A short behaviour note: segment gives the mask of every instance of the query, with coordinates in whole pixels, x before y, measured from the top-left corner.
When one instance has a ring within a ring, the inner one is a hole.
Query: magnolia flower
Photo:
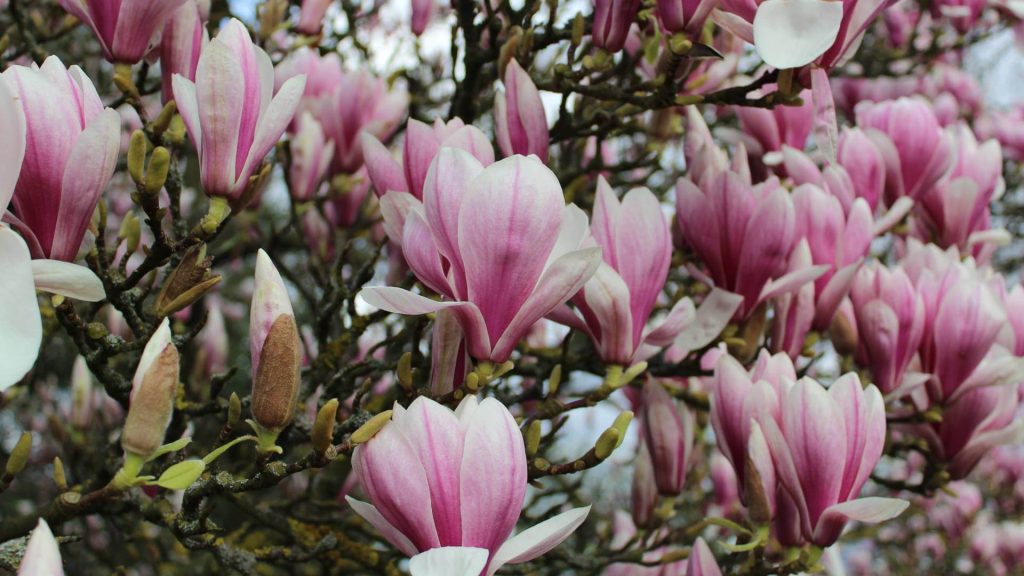
[[[735,107],[736,111],[748,150],[754,156],[758,158],[773,152],[781,152],[784,146],[789,146],[799,150],[803,150],[811,133],[814,115],[812,106],[810,89],[799,93],[805,104],[798,106],[777,106],[773,109],[749,107]],[[778,90],[776,85],[770,85],[763,88],[761,95]]]
[[[40,519],[25,548],[25,553],[17,571],[17,576],[63,576],[64,572],[58,544],[45,520]]]
[[[873,215],[881,200],[886,180],[886,172],[885,161],[879,148],[865,132],[858,128],[844,128],[839,138],[837,152],[837,160],[849,177],[856,196],[864,199],[868,204]]]
[[[415,35],[419,36],[423,33],[433,17],[437,6],[440,3],[435,0],[412,0],[412,12],[411,29]]]
[[[116,167],[120,141],[120,117],[114,110],[104,107],[90,80],[77,65],[67,69],[56,56],[50,56],[41,67],[12,66],[2,74],[21,105],[27,130],[24,162],[12,202],[18,218],[13,224],[26,238],[34,257],[68,261],[75,260],[98,202]]]
[[[274,81],[272,66],[269,56],[253,43],[245,26],[240,21],[232,19],[208,45],[200,57],[194,82],[181,75],[174,75],[173,86],[176,103],[200,158],[200,172],[204,190],[207,195],[228,197],[232,202],[245,201],[242,196],[249,185],[249,179],[258,169],[294,116],[305,84],[304,77],[293,78],[283,84],[276,96],[272,97]]]
[[[536,155],[541,161],[546,163],[548,158],[549,136],[546,115],[540,95],[530,76],[519,64],[516,60],[512,58],[505,69],[504,82],[504,91],[499,91],[495,98],[494,112],[496,137],[501,151],[506,156],[519,155]]]
[[[672,248],[670,229],[657,198],[646,188],[632,189],[620,203],[603,177],[599,177],[591,231],[595,243],[601,247],[604,261],[595,274],[573,300],[583,315],[582,321],[565,308],[561,308],[556,319],[590,334],[602,359],[608,363],[627,366],[651,356],[670,343],[695,317],[693,303],[688,299],[680,300],[664,320],[655,327],[648,328],[647,323],[668,274]],[[718,324],[721,329],[729,320],[725,318]]]
[[[353,472],[373,505],[345,497],[354,510],[382,533],[401,552],[412,557],[431,550],[458,547],[463,551],[436,552],[414,561],[424,575],[470,574],[471,567],[478,567],[476,574],[494,574],[501,566],[529,561],[557,546],[585,520],[590,507],[572,509],[510,538],[526,496],[527,466],[523,437],[508,409],[492,397],[479,402],[475,396],[466,396],[455,412],[421,395],[406,410],[396,403],[390,422],[368,442],[357,447],[353,455]],[[480,572],[479,553],[471,549],[484,549],[488,553],[485,572]],[[428,564],[435,568],[425,571]]]
[[[268,255],[261,248],[257,255],[254,291],[251,303],[249,334],[253,381],[252,394],[252,408],[253,420],[264,430],[275,435],[288,425],[294,416],[300,384],[301,356],[301,345],[296,320],[286,288],[280,274]]]
[[[126,453],[134,454],[146,460],[160,447],[173,414],[175,394],[180,374],[180,361],[179,354],[173,342],[168,319],[165,318],[147,343],[144,349],[132,381],[132,388],[129,400],[129,408],[122,435],[121,444]]]
[[[927,103],[922,100],[909,98],[899,98],[898,100],[875,103],[865,102],[856,107],[857,125],[868,133],[882,153],[886,169],[886,199],[890,204],[903,195],[917,200],[947,173],[954,159],[950,138],[942,129],[934,113]]]
[[[780,400],[778,420],[762,417],[755,424],[763,433],[770,451],[779,484],[775,517],[776,533],[783,545],[799,545],[805,542],[824,547],[834,544],[848,521],[876,523],[896,517],[906,509],[910,502],[898,499],[874,497],[856,499],[881,455],[885,440],[885,411],[881,394],[873,385],[863,389],[855,372],[838,379],[828,390],[809,378],[800,379]]]
[[[338,54],[333,52],[321,57],[313,50],[303,48],[296,51],[277,67],[276,76],[278,86],[283,86],[288,80],[305,74],[307,82],[300,109],[311,112],[320,123],[328,137],[335,143],[335,153],[330,174],[353,174],[363,166],[363,145],[359,137],[364,132],[384,141],[393,133],[408,108],[409,96],[405,91],[391,88],[386,81],[363,69],[353,72],[344,71]]]
[[[295,27],[296,30],[304,34],[311,35],[316,35],[320,33],[325,15],[333,0],[302,0],[299,20]]]
[[[693,416],[685,405],[681,406],[672,398],[661,384],[650,377],[644,385],[641,416],[641,426],[653,467],[655,482],[661,495],[676,496],[682,492],[688,466],[693,449],[695,423]]]
[[[173,83],[173,75],[180,75],[190,81],[195,82],[201,52],[209,42],[209,35],[198,4],[195,0],[187,0],[167,21],[162,35],[160,49],[160,66],[162,78],[162,95],[165,103],[174,100]]]
[[[613,53],[621,51],[625,44],[631,27],[636,18],[641,3],[640,0],[594,0],[593,24],[591,34],[594,45]]]
[[[0,269],[5,270],[0,276],[0,349],[0,392],[17,383],[32,368],[38,355],[42,337],[42,325],[36,293],[37,289],[88,301],[103,300],[104,292],[101,281],[86,268],[55,260],[33,260],[25,240],[7,225],[0,222]],[[0,127],[0,161],[6,164],[0,172],[0,214],[5,214],[18,182],[23,160],[26,156],[26,122],[22,109],[8,85],[9,79],[5,75],[0,81]]]
[[[298,202],[306,202],[313,200],[328,173],[334,152],[334,143],[327,139],[318,121],[308,112],[303,112],[299,118],[297,131],[290,141],[291,159],[288,178],[291,193],[294,200]]]
[[[751,28],[735,24],[731,27],[737,34],[754,43],[759,54],[766,63],[778,69],[797,68],[813,62],[827,70],[840,65],[856,51],[867,28],[890,2],[883,0],[723,0],[722,9],[728,11],[730,5],[739,3],[745,7],[735,15],[753,24]],[[751,15],[749,6],[756,3],[755,12]]]
[[[858,363],[870,368],[874,382],[885,394],[891,394],[903,384],[904,375],[919,346],[925,329],[926,313],[924,302],[904,270],[899,267],[890,269],[873,263],[861,268],[854,280],[850,294],[857,326],[858,340],[856,356]]]
[[[377,195],[381,197],[390,191],[407,192],[422,202],[424,184],[430,167],[442,147],[458,148],[471,154],[485,167],[494,163],[494,151],[489,139],[476,126],[466,125],[460,118],[454,118],[446,123],[438,118],[432,126],[413,119],[409,120],[406,127],[402,163],[398,162],[376,136],[365,131],[361,137],[362,149],[368,173]]]
[[[774,296],[794,290],[824,273],[824,268],[812,267],[785,274],[787,262],[796,241],[795,214],[792,198],[774,179],[755,186],[750,186],[749,177],[731,171],[705,172],[699,187],[687,178],[680,179],[677,184],[677,210],[682,235],[706,267],[710,283],[743,297],[744,301],[737,314],[742,318],[751,314],[760,303]]]
[[[565,206],[560,184],[554,174],[534,157],[512,156],[485,168],[473,156],[456,148],[442,147],[427,174],[422,205],[407,193],[387,193],[380,202],[390,238],[401,238],[404,256],[413,271],[427,287],[446,298],[440,302],[394,287],[370,287],[360,293],[369,304],[391,312],[418,315],[448,309],[455,313],[465,333],[469,354],[480,361],[504,362],[533,324],[573,296],[595,272],[601,261],[601,249],[581,247],[588,233],[586,215],[574,205]]]
[[[141,60],[157,43],[160,33],[169,17],[188,0],[60,0],[61,5],[69,12],[87,24],[97,36],[106,58],[113,62],[133,64]]]
[[[657,0],[657,14],[663,28],[670,33],[684,32],[690,37],[699,39],[706,21],[718,4],[720,0]]]

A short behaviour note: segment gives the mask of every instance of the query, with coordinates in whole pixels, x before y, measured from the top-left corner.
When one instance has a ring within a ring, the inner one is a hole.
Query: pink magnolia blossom
[[[885,160],[880,149],[865,132],[857,128],[847,128],[842,131],[838,142],[837,159],[840,166],[845,170],[849,177],[856,196],[862,198],[867,202],[872,214],[876,211],[882,198],[885,186],[886,178]]]
[[[877,104],[865,103],[857,106],[857,124],[862,129],[867,130],[881,150],[886,168],[886,196],[890,203],[902,196],[918,199],[947,174],[954,159],[952,146],[948,135],[942,130],[934,113],[927,103],[919,99],[902,98]]]
[[[782,294],[772,299],[774,318],[771,327],[771,351],[776,352],[784,352],[794,359],[798,359],[803,353],[805,341],[814,321],[816,288],[815,283],[807,283],[795,291]],[[813,263],[808,238],[801,238],[789,259],[788,271],[797,271],[811,267]]]
[[[693,452],[694,433],[696,426],[693,416],[687,407],[676,402],[656,379],[649,378],[643,387],[642,405],[640,422],[653,467],[655,481],[660,495],[677,496],[683,491],[688,466]]]
[[[641,3],[640,0],[593,0],[594,7],[593,20],[593,26],[591,32],[594,45],[613,53],[621,51],[625,45],[631,27],[634,22]]]
[[[334,143],[327,139],[318,121],[308,112],[303,112],[299,118],[297,131],[290,141],[291,159],[288,178],[292,198],[299,202],[307,202],[313,199],[327,176],[334,153]]]
[[[40,518],[25,548],[25,552],[17,572],[17,576],[64,576],[62,560],[58,544],[45,520]]]
[[[856,373],[850,373],[840,378],[827,390],[814,380],[803,378],[790,388],[781,399],[778,420],[763,417],[755,424],[764,433],[771,455],[778,481],[777,508],[774,519],[777,536],[784,545],[798,545],[806,541],[825,548],[837,540],[847,522],[877,523],[899,516],[910,503],[903,500],[877,497],[857,498],[880,457],[885,443],[886,420],[882,396],[874,385],[863,389]]]
[[[205,194],[226,197],[234,202],[245,201],[242,196],[249,184],[249,179],[258,169],[294,116],[305,84],[305,77],[291,79],[282,85],[277,95],[273,96],[274,81],[272,64],[268,55],[253,43],[244,25],[237,20],[231,20],[201,53],[195,83],[180,75],[174,75],[173,83],[175,99],[189,134],[199,153],[201,177]]]
[[[756,186],[749,184],[749,172],[744,176],[732,171],[713,173],[706,170],[699,186],[685,177],[677,182],[677,212],[683,237],[706,267],[708,275],[715,286],[742,296],[744,301],[737,314],[742,318],[751,314],[761,302],[779,294],[791,291],[820,275],[823,269],[811,268],[785,275],[787,262],[796,240],[794,205],[790,196],[774,179]]]
[[[162,78],[162,95],[165,103],[174,99],[173,86],[173,76],[177,74],[194,83],[201,53],[209,41],[209,35],[199,7],[195,0],[189,0],[178,8],[167,21],[162,35],[160,49],[160,66]]]
[[[314,36],[320,33],[325,15],[334,0],[303,0],[301,4],[299,21],[294,28],[303,34]]]
[[[839,305],[848,293],[864,258],[868,256],[871,242],[874,236],[874,223],[868,203],[860,197],[853,202],[848,214],[844,210],[839,200],[814,185],[802,185],[793,192],[793,200],[795,208],[797,236],[807,240],[813,265],[827,265],[827,271],[814,281],[814,315],[813,328],[826,331]]]
[[[481,361],[504,362],[534,323],[571,298],[591,278],[601,262],[601,249],[582,247],[588,233],[586,215],[574,205],[565,206],[560,184],[554,174],[534,157],[512,156],[485,168],[471,154],[455,148],[442,147],[427,174],[422,204],[407,193],[387,193],[380,202],[390,238],[401,238],[404,256],[413,272],[428,287],[446,298],[440,302],[398,288],[376,287],[363,289],[362,296],[369,304],[391,312],[416,315],[450,309],[457,315],[466,335],[470,355]]]
[[[755,157],[760,157],[773,152],[781,152],[784,145],[803,151],[812,130],[813,120],[813,110],[810,90],[803,90],[799,96],[805,101],[802,106],[786,106],[780,105],[771,110],[762,108],[748,107],[737,107],[736,110],[749,152]],[[778,87],[771,85],[764,88],[764,94],[773,91]]]
[[[390,191],[407,192],[419,200],[423,200],[423,190],[428,171],[441,147],[454,147],[472,154],[485,168],[494,162],[494,150],[488,138],[475,126],[467,125],[458,117],[447,122],[437,119],[432,126],[411,118],[406,125],[402,163],[398,162],[376,136],[364,132],[361,137],[362,152],[365,159],[367,169],[377,195],[381,197]]]
[[[687,561],[681,560],[672,563],[654,566],[646,566],[638,564],[621,562],[612,564],[602,572],[602,576],[686,576]],[[621,510],[615,510],[612,520],[612,526],[613,536],[611,542],[611,549],[616,550],[625,549],[630,543],[635,543],[634,539],[637,535],[637,526],[632,520],[629,514]],[[667,546],[643,553],[644,562],[657,562],[665,554],[671,551]]]
[[[990,228],[990,215],[989,204],[1001,195],[1005,187],[1002,175],[1003,157],[998,141],[990,140],[980,145],[972,130],[963,123],[952,129],[956,163],[947,178],[921,195],[919,213],[922,217],[917,235],[923,239],[932,239],[942,247],[957,246],[963,249],[971,248]]]
[[[693,321],[695,314],[693,303],[688,299],[680,300],[661,323],[648,328],[648,321],[668,274],[672,248],[670,228],[657,198],[646,188],[632,189],[620,203],[603,177],[599,177],[591,231],[595,243],[601,247],[604,261],[595,274],[573,300],[583,316],[582,323],[565,309],[558,319],[589,334],[593,340],[602,359],[608,363],[627,366],[650,357],[661,348],[670,344],[683,329]],[[719,328],[729,321],[725,317]]]
[[[749,373],[735,358],[724,354],[717,362],[711,387],[711,422],[719,449],[730,463],[740,484],[740,500],[749,507],[759,503],[751,501],[759,492],[766,500],[770,513],[775,507],[775,487],[774,470],[770,457],[763,450],[762,436],[752,440],[754,422],[764,417],[778,420],[780,400],[791,383],[796,380],[796,372],[790,357],[783,353],[772,355],[763,350]],[[749,464],[755,466],[757,475],[747,473]]]
[[[525,498],[527,482],[527,466],[522,434],[508,409],[495,399],[478,400],[468,395],[454,412],[425,397],[418,397],[406,410],[396,403],[390,423],[368,442],[357,447],[353,455],[353,470],[371,504],[345,497],[354,510],[382,533],[401,553],[411,556],[441,547],[482,548],[488,552],[485,574],[490,576],[503,565],[530,561],[558,545],[585,520],[590,507],[572,509],[512,537]]]
[[[294,53],[277,67],[276,76],[278,86],[299,75],[306,75],[307,81],[299,111],[308,110],[321,123],[327,136],[335,143],[335,154],[331,174],[353,174],[363,166],[363,147],[359,136],[365,132],[380,140],[386,140],[398,126],[408,107],[409,97],[405,91],[391,88],[385,80],[376,77],[366,69],[351,72],[344,70],[338,53],[331,53],[321,57],[313,50],[302,48]]]
[[[543,163],[548,161],[549,133],[545,111],[540,95],[530,76],[519,64],[516,60],[512,59],[506,67],[504,78],[504,91],[496,95],[494,110],[496,136],[500,148],[505,157],[517,154],[538,156]]]
[[[873,263],[861,268],[854,280],[850,294],[859,336],[856,356],[859,363],[870,368],[874,384],[886,394],[892,393],[903,384],[903,377],[921,342],[925,330],[926,312],[924,301],[903,269],[899,267],[890,269]]]
[[[116,167],[120,140],[120,117],[114,110],[104,107],[92,83],[78,66],[66,69],[58,57],[52,56],[40,67],[11,66],[2,75],[20,100],[26,127],[25,157],[12,202],[18,220],[14,224],[25,236],[34,257],[68,261],[75,260],[96,207]]]
[[[670,33],[684,32],[692,38],[699,39],[706,21],[718,4],[720,0],[657,0],[657,13],[663,29]]]
[[[686,576],[722,576],[721,570],[711,550],[703,538],[698,538],[693,544],[687,564]]]
[[[411,29],[416,36],[422,35],[433,18],[437,8],[441,3],[436,0],[412,0],[412,12]]]
[[[60,0],[61,5],[69,12],[81,20],[92,29],[100,43],[106,58],[113,62],[133,64],[141,60],[156,44],[165,23],[177,9],[190,0]]]

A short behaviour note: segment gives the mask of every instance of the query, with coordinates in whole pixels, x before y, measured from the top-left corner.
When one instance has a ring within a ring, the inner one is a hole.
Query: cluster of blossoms
[[[898,574],[900,569],[1011,574],[1024,562],[1024,425],[1024,287],[1016,283],[1015,223],[1024,155],[1021,109],[994,109],[964,63],[979,38],[1024,30],[1024,11],[1012,2],[944,0],[627,0],[490,2],[263,0],[246,16],[236,4],[205,0],[13,0],[3,3],[0,90],[0,448],[0,566],[25,576],[94,573],[410,573],[414,576],[488,576],[528,562],[530,573],[602,573],[610,576],[833,573]]]

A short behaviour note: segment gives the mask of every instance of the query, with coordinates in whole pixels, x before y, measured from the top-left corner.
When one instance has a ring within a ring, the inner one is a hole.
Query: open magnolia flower
[[[566,205],[556,176],[535,157],[512,156],[486,167],[470,154],[460,149],[442,146],[428,172],[421,204],[409,193],[389,192],[381,199],[381,209],[390,238],[401,238],[403,253],[411,269],[424,284],[446,298],[440,302],[394,287],[369,287],[360,293],[370,305],[392,312],[417,316],[446,309],[453,311],[464,330],[470,355],[480,361],[505,362],[533,324],[575,295],[596,271],[601,262],[601,249],[582,247],[588,232],[586,215],[575,205]]]
[[[87,268],[56,260],[32,260],[28,246],[23,238],[6,224],[0,223],[0,267],[4,272],[0,276],[0,351],[0,392],[16,383],[34,366],[42,339],[42,325],[36,293],[36,289],[87,301],[99,301],[105,297],[101,281]],[[26,133],[25,118],[20,106],[4,80],[0,79],[0,157],[6,166],[0,172],[0,214],[5,214],[15,190],[26,148]]]
[[[589,513],[590,507],[571,509],[510,538],[526,496],[527,466],[523,438],[509,410],[493,397],[479,402],[475,396],[467,396],[454,412],[422,395],[406,409],[395,403],[392,419],[373,439],[357,447],[353,455],[353,470],[372,505],[347,497],[349,504],[403,553],[415,557],[411,566],[416,576],[479,574],[486,564],[486,575],[492,575],[503,565],[527,562],[551,550],[576,530]]]

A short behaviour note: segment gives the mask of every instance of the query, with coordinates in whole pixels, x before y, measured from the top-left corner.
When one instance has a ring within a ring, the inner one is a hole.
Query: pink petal
[[[562,217],[564,202],[559,182],[550,170],[534,158],[514,156],[495,163],[483,171],[471,184],[472,192],[463,198],[458,221],[458,243],[466,273],[468,300],[476,304],[486,322],[491,342],[497,342],[533,291],[543,271],[544,264],[557,239]],[[545,310],[537,318],[549,311]]]
[[[838,539],[846,523],[853,521],[871,524],[875,524],[889,520],[898,516],[904,512],[909,505],[908,501],[900,499],[875,497],[869,497],[841,503],[832,506],[825,510],[814,531],[814,543],[820,546],[830,546]]]
[[[18,576],[64,576],[62,561],[58,544],[44,519],[39,519],[37,526],[33,531],[25,548],[25,552],[18,570]]]
[[[422,192],[426,216],[441,255],[445,257],[451,267],[455,294],[462,298],[467,296],[466,277],[461,252],[459,248],[459,219],[463,201],[470,189],[470,183],[483,172],[484,167],[478,160],[468,153],[458,148],[440,148],[426,173]]]
[[[374,506],[355,499],[350,496],[346,496],[345,499],[355,512],[365,519],[385,537],[390,543],[407,556],[415,556],[418,552],[415,545],[403,534],[386,520]]]
[[[462,545],[486,548],[494,553],[510,535],[519,517],[525,496],[527,478],[525,450],[522,435],[507,408],[494,398],[484,399],[465,419],[465,445],[460,473],[461,487]]]
[[[389,191],[404,192],[409,192],[407,184],[402,172],[402,168],[391,153],[377,138],[366,132],[361,132],[360,137],[364,161],[376,194],[379,198],[385,196]]]
[[[689,559],[687,563],[687,569],[686,576],[721,576],[722,573],[715,558],[707,544],[702,538],[698,538],[695,542],[691,550]]]
[[[411,211],[405,221],[402,242],[402,251],[408,265],[420,280],[434,291],[441,295],[452,297],[453,293],[443,270],[440,256],[429,226],[422,215],[417,211]]]
[[[208,193],[227,195],[233,192],[236,180],[236,154],[239,144],[239,133],[245,95],[241,89],[245,84],[245,79],[236,56],[226,44],[218,39],[212,40],[203,52],[197,70],[197,88],[198,116],[202,140],[201,170],[204,187]],[[175,91],[177,97],[179,89],[176,84]]]
[[[697,310],[695,319],[691,325],[679,335],[674,345],[682,350],[687,352],[701,349],[713,342],[722,332],[743,302],[742,296],[715,287]]]

